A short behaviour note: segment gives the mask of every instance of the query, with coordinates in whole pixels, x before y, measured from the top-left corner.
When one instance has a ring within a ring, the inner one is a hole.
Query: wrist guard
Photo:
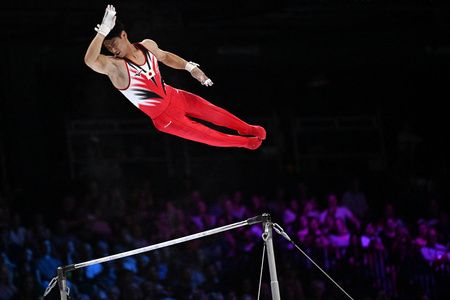
[[[192,71],[194,68],[199,66],[200,65],[191,61],[189,62],[187,62],[185,66],[185,70],[186,70],[190,72],[192,72]]]

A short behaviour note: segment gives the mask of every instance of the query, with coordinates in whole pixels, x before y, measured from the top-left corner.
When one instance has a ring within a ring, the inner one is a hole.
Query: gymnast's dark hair
[[[105,38],[105,40],[109,40],[114,38],[116,37],[120,37],[122,32],[123,31],[125,26],[124,25],[123,23],[117,20],[116,19],[115,25],[113,28]]]

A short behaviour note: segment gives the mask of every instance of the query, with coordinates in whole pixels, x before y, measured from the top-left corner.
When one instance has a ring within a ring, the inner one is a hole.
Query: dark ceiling
[[[150,38],[156,40],[162,49],[172,51],[187,59],[197,61],[216,83],[214,89],[206,90],[179,74],[165,69],[165,80],[175,86],[195,92],[242,115],[253,117],[269,116],[276,112],[282,115],[288,112],[298,116],[333,114],[353,114],[382,111],[386,124],[394,129],[403,120],[414,120],[421,133],[435,135],[437,140],[443,140],[446,120],[446,106],[444,101],[448,100],[450,44],[450,7],[447,1],[375,1],[200,1],[115,1],[119,19],[125,23],[130,37],[134,41]],[[22,167],[20,163],[26,155],[31,157],[28,162],[40,166],[50,161],[65,159],[65,123],[69,120],[84,118],[110,118],[135,117],[135,111],[125,104],[106,79],[88,69],[83,62],[84,53],[95,33],[93,29],[102,18],[106,2],[95,1],[52,1],[2,0],[0,4],[0,36],[2,48],[1,135],[4,151],[15,169]]]

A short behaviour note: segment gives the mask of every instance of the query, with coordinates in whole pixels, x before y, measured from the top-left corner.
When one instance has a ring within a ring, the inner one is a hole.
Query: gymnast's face
[[[114,57],[118,57],[122,58],[125,57],[126,44],[127,38],[126,39],[126,34],[123,30],[122,33],[120,37],[115,37],[111,39],[106,40],[105,39],[103,43],[107,50],[112,53]]]

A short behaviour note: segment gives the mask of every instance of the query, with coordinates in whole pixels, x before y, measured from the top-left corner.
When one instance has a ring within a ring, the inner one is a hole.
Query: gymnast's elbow
[[[97,59],[92,59],[86,56],[84,60],[85,64],[90,68],[95,71],[100,73],[104,73],[102,71],[102,63]]]
[[[84,61],[87,66],[93,69],[93,67],[95,64],[95,59],[94,59],[88,55],[86,54],[84,58]]]

